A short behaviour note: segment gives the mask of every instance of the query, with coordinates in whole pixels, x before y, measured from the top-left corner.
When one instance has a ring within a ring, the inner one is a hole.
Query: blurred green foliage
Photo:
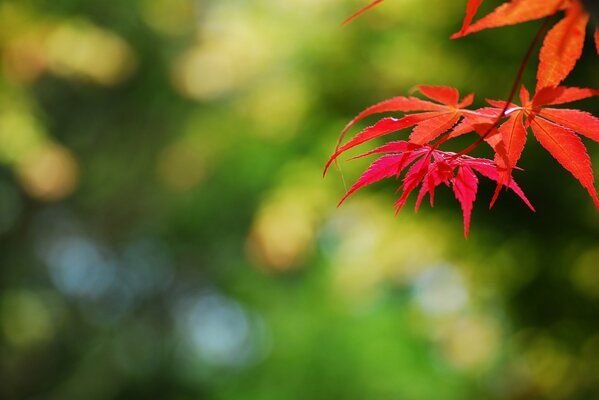
[[[503,194],[493,210],[485,210],[493,190],[491,183],[481,187],[469,240],[463,240],[459,208],[449,192],[440,193],[436,208],[393,215],[393,185],[389,182],[357,194],[340,209],[334,207],[345,190],[338,172],[321,179],[322,168],[343,125],[359,110],[384,98],[405,94],[417,84],[446,84],[477,93],[479,99],[505,97],[536,23],[487,31],[454,42],[447,38],[460,27],[465,1],[388,0],[344,29],[338,24],[365,2],[356,0],[141,0],[119,1],[59,0],[1,0],[0,15],[0,398],[5,399],[368,399],[599,399],[599,215],[579,185],[535,144],[528,145],[517,178],[538,210],[532,215],[512,194]],[[571,84],[599,88],[596,56],[591,45],[570,79]],[[342,166],[349,183],[366,164]],[[588,100],[579,106],[598,115],[597,100]],[[599,144],[588,143],[593,158],[599,163]],[[525,79],[532,87],[535,67],[531,65]]]

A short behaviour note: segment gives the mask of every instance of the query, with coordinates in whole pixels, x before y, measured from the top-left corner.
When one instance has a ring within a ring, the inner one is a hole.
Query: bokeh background
[[[487,208],[494,186],[484,181],[474,212],[470,239],[463,239],[461,210],[449,190],[440,189],[435,209],[423,208],[417,215],[408,207],[394,218],[394,181],[375,185],[335,208],[345,189],[339,171],[322,178],[322,169],[344,124],[363,108],[388,97],[407,94],[416,84],[447,84],[478,95],[478,107],[484,98],[506,98],[519,63],[539,23],[487,31],[453,42],[447,38],[460,27],[466,1],[428,0],[388,0],[344,29],[339,23],[367,0],[1,0],[0,17],[0,398],[9,400],[208,399],[408,399],[599,399],[599,214],[580,185],[531,138],[516,177],[538,211],[532,214],[513,193],[505,193],[491,212]],[[568,84],[599,88],[598,62],[590,42]],[[344,178],[351,184],[369,160],[342,164]],[[599,115],[597,99],[575,105]],[[599,162],[599,144],[586,141],[595,164]],[[524,80],[534,87],[535,59]]]

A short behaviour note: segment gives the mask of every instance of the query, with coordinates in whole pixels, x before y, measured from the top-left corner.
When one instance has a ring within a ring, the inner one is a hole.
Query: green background
[[[387,181],[357,193],[340,208],[335,207],[345,190],[340,172],[332,170],[323,180],[322,169],[343,126],[362,109],[386,98],[407,94],[418,84],[443,84],[478,94],[474,106],[484,106],[483,98],[504,98],[539,22],[486,31],[453,42],[448,37],[460,27],[466,1],[428,0],[388,0],[345,28],[339,23],[366,2],[353,0],[54,0],[3,0],[0,11],[0,399],[190,399],[414,399],[599,399],[599,214],[583,188],[530,137],[516,178],[538,211],[532,214],[513,193],[503,193],[492,211],[487,210],[494,184],[482,181],[468,241],[463,238],[461,209],[448,189],[440,188],[434,209],[425,206],[415,215],[411,203],[394,218],[395,182]],[[599,88],[596,53],[589,39],[582,59],[566,84]],[[341,163],[347,184],[356,179],[370,160]],[[572,106],[599,114],[596,98]],[[535,57],[524,78],[528,88],[534,87]],[[586,140],[592,159],[599,163],[599,145]],[[456,150],[476,139],[470,135],[454,144]],[[489,151],[481,146],[475,154],[490,157]],[[500,3],[489,1],[482,13]]]

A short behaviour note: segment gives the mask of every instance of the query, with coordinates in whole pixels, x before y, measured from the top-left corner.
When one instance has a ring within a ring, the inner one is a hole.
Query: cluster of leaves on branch
[[[398,212],[403,206],[409,195],[419,187],[416,203],[416,211],[427,193],[433,206],[435,188],[442,183],[451,187],[463,211],[465,236],[468,236],[470,218],[479,183],[475,173],[497,182],[497,188],[491,202],[492,207],[502,187],[511,189],[534,211],[532,206],[512,177],[525,146],[528,132],[532,131],[535,138],[558,162],[576,178],[587,191],[598,208],[599,204],[590,158],[578,134],[599,142],[599,119],[587,112],[573,109],[551,107],[599,95],[599,91],[594,89],[559,86],[574,68],[582,53],[587,27],[597,8],[590,6],[593,0],[513,0],[506,2],[487,15],[473,22],[475,16],[483,0],[468,0],[463,27],[451,38],[457,38],[485,29],[515,24],[531,20],[545,18],[545,24],[539,30],[536,39],[540,39],[552,16],[562,12],[564,16],[545,35],[540,52],[535,93],[532,97],[523,85],[520,90],[520,106],[513,101],[528,59],[524,59],[508,100],[487,100],[490,106],[477,109],[468,109],[474,99],[473,93],[460,100],[458,89],[445,86],[418,86],[418,91],[428,99],[399,96],[369,107],[353,119],[342,132],[334,152],[325,167],[325,173],[341,154],[359,145],[379,137],[410,128],[409,140],[393,141],[353,158],[359,158],[376,154],[380,155],[349,190],[339,204],[360,188],[386,178],[402,179],[399,191],[400,197],[395,204]],[[344,136],[356,123],[369,116],[387,112],[403,112],[402,118],[386,117],[363,130],[343,145]],[[440,145],[453,138],[473,132],[478,134],[478,140],[466,149],[457,153],[439,150]],[[494,160],[471,157],[467,154],[482,142],[488,143],[494,153]],[[384,0],[375,0],[344,21],[348,22]],[[599,27],[596,27],[594,37],[599,54]]]

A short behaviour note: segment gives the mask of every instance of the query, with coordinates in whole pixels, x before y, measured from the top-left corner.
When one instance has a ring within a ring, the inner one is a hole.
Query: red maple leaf
[[[415,97],[395,97],[377,104],[366,109],[357,116],[345,127],[340,136],[334,153],[330,158],[325,167],[325,173],[333,161],[344,152],[358,145],[378,137],[392,133],[410,127],[415,126],[410,136],[410,142],[421,145],[432,141],[452,128],[459,120],[463,114],[464,108],[472,104],[474,97],[471,93],[460,102],[458,90],[447,86],[431,86],[421,85],[416,88],[424,95],[437,103]],[[420,111],[420,113],[408,114],[399,119],[393,118],[383,118],[374,125],[363,130],[348,142],[342,146],[340,144],[348,130],[361,120],[371,115],[390,111],[399,111],[403,112]]]
[[[490,160],[457,155],[456,153],[440,151],[428,145],[419,145],[405,141],[398,141],[389,143],[355,158],[363,157],[374,154],[385,154],[372,163],[341,200],[339,205],[345,201],[351,194],[363,187],[387,178],[399,178],[403,171],[407,168],[399,190],[401,194],[395,205],[398,213],[404,205],[409,196],[417,187],[421,185],[416,201],[415,207],[417,212],[424,197],[429,194],[431,207],[434,205],[434,191],[436,187],[442,184],[452,188],[456,198],[460,204],[462,209],[464,222],[464,236],[468,237],[472,208],[477,194],[478,180],[474,172],[498,182],[499,176],[496,165]],[[511,188],[534,212],[534,209],[520,188],[514,181],[510,180],[505,186]]]
[[[465,19],[461,30],[451,37],[456,38],[485,29],[515,24],[553,15],[560,11],[565,10],[565,17],[553,27],[546,35],[540,54],[540,62],[537,74],[537,91],[545,87],[557,86],[569,75],[582,53],[585,37],[585,30],[589,21],[590,15],[579,0],[512,0],[503,4],[486,16],[472,24],[470,23],[483,0],[469,0]],[[599,27],[594,34],[597,50],[599,54]]]
[[[599,119],[589,113],[573,109],[562,109],[546,107],[571,102],[598,95],[599,91],[591,89],[559,86],[542,88],[532,99],[523,85],[520,95],[521,107],[511,103],[505,114],[507,120],[493,133],[486,139],[496,152],[495,160],[499,172],[498,189],[511,179],[511,173],[520,158],[526,142],[527,131],[529,127],[538,141],[557,161],[577,179],[588,192],[595,204],[599,209],[599,201],[595,187],[590,158],[584,145],[576,133],[599,142]],[[494,108],[485,108],[466,115],[464,121],[454,129],[451,135],[453,137],[475,130],[480,134],[484,134],[486,127],[505,109],[505,102],[491,100],[487,100]],[[497,198],[498,190],[493,200]]]

